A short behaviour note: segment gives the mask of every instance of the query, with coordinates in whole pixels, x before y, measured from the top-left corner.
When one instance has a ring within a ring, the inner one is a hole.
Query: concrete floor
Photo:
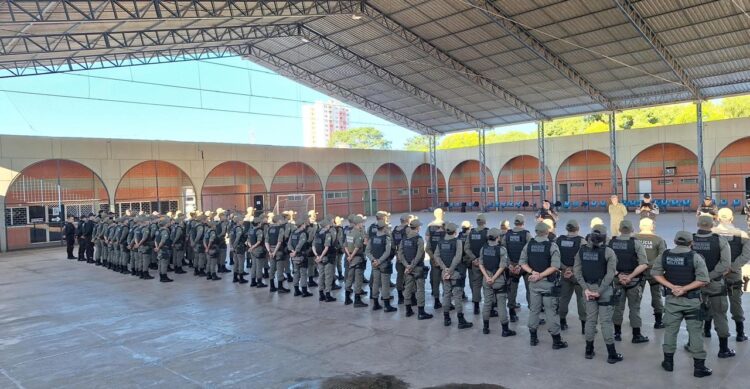
[[[179,387],[244,387],[253,388],[320,387],[320,378],[368,372],[394,375],[417,388],[451,383],[496,384],[511,388],[581,387],[591,385],[602,387],[744,387],[750,378],[747,360],[750,355],[750,342],[729,345],[737,350],[736,358],[717,361],[718,340],[715,336],[705,342],[714,376],[702,379],[693,379],[690,355],[679,349],[673,374],[660,369],[662,330],[652,330],[653,318],[647,303],[643,304],[644,333],[653,340],[646,345],[632,345],[626,322],[623,342],[617,344],[626,361],[613,365],[607,365],[604,345],[598,337],[595,360],[583,359],[584,343],[578,322],[569,316],[571,327],[564,335],[571,348],[557,351],[551,350],[551,340],[542,327],[539,347],[530,348],[525,324],[528,311],[524,305],[515,327],[520,335],[513,338],[501,338],[497,318],[491,322],[492,334],[481,334],[481,317],[467,314],[476,327],[459,332],[456,326],[443,327],[439,310],[434,320],[405,319],[402,305],[397,313],[389,314],[344,306],[341,292],[337,303],[319,303],[315,297],[303,299],[233,284],[230,276],[214,283],[188,275],[174,275],[176,282],[168,284],[140,280],[64,258],[63,248],[4,253],[0,258],[0,388]],[[659,230],[671,237],[682,224],[682,215],[672,214],[659,217]],[[449,214],[447,219],[458,222],[474,214]],[[586,226],[592,214],[575,214]],[[489,223],[497,226],[500,214],[492,213]],[[693,214],[686,214],[688,228],[694,222]],[[685,343],[687,336],[683,329],[678,342]],[[745,309],[750,311],[750,303],[745,299]]]

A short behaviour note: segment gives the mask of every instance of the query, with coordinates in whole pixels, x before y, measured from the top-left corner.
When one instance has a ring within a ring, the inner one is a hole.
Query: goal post
[[[300,215],[306,215],[308,211],[316,209],[315,198],[315,194],[301,193],[294,194],[276,195],[276,202],[273,209],[273,213],[277,215],[290,210],[295,212]]]

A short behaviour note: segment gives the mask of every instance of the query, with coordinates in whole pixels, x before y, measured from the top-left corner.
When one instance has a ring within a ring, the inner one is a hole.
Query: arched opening
[[[405,174],[399,167],[392,163],[386,163],[379,167],[374,176],[372,186],[370,214],[373,214],[379,210],[384,210],[392,213],[409,212],[409,193],[408,182]]]
[[[737,203],[744,204],[745,199],[750,195],[750,137],[746,137],[735,141],[722,150],[716,158],[712,166],[711,173],[711,187],[714,198],[721,200],[726,200],[728,205],[732,205],[734,207]]]
[[[5,200],[5,218],[8,250],[27,248],[35,244],[60,241],[62,225],[66,216],[80,217],[95,214],[100,210],[109,210],[109,196],[103,182],[91,169],[77,162],[59,159],[52,159],[38,162],[27,167],[20,172],[10,185]]]
[[[203,208],[213,210],[218,208],[244,210],[248,207],[252,206],[262,211],[269,201],[264,181],[256,169],[243,162],[237,161],[227,161],[213,168],[206,178],[201,193],[201,203]]]
[[[365,202],[369,188],[368,180],[364,172],[357,165],[350,163],[343,163],[338,165],[333,169],[328,178],[326,184],[326,204],[328,214],[338,216],[346,216],[350,214],[362,214],[366,213]]]
[[[638,200],[645,193],[651,193],[654,200],[691,200],[695,201],[698,194],[697,163],[697,156],[690,150],[680,145],[669,143],[661,143],[649,147],[638,153],[631,163],[627,171],[628,189],[628,200]]]
[[[458,202],[461,203],[465,202],[469,205],[480,201],[481,197],[482,188],[480,188],[480,163],[476,160],[467,160],[462,162],[454,168],[449,178],[449,198],[452,203]],[[494,178],[489,168],[485,165],[486,182],[487,202],[494,202],[495,191]]]
[[[498,177],[498,202],[514,203],[527,201],[532,204],[539,201],[540,184],[539,175],[539,162],[538,158],[528,155],[523,155],[512,158],[502,168]],[[545,183],[547,196],[551,198],[552,179],[550,171],[545,168]]]
[[[140,163],[130,169],[121,179],[115,194],[115,212],[120,215],[124,214],[129,210],[134,214],[141,212],[145,213],[158,212],[163,214],[180,210],[187,213],[196,209],[196,195],[194,187],[187,174],[175,165],[164,161],[151,160]]]
[[[322,212],[322,195],[323,187],[320,178],[314,169],[305,163],[299,162],[290,162],[281,167],[276,173],[273,179],[270,189],[270,201],[275,213],[282,212],[286,210],[293,210],[299,213],[305,213],[310,210],[315,209]]]
[[[412,209],[416,211],[421,210],[425,210],[432,206],[432,191],[430,177],[430,164],[422,164],[416,168],[413,173],[411,182],[412,198]],[[437,169],[438,203],[441,207],[446,200],[446,186],[445,179],[442,172],[438,169]]]
[[[599,151],[591,150],[582,150],[571,155],[563,161],[557,173],[556,179],[557,185],[557,199],[563,203],[568,202],[585,202],[591,207],[592,205],[604,207],[607,201],[612,194],[611,177],[611,160],[609,156]],[[618,193],[621,193],[622,181],[621,173],[618,167],[617,176]]]

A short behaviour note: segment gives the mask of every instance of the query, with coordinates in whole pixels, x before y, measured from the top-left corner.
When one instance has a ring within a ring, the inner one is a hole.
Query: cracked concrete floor
[[[416,388],[449,384],[496,384],[511,388],[532,388],[589,386],[644,387],[742,387],[750,378],[747,360],[750,355],[750,342],[736,344],[732,338],[729,345],[737,350],[736,358],[717,361],[718,338],[705,339],[714,376],[702,379],[693,379],[690,355],[679,349],[674,373],[668,374],[660,369],[662,330],[654,330],[647,290],[643,305],[644,333],[651,338],[650,344],[632,345],[626,319],[624,341],[617,344],[626,361],[608,366],[604,346],[598,337],[595,360],[583,359],[584,344],[578,322],[569,316],[571,327],[563,336],[571,344],[569,349],[552,352],[550,339],[542,328],[540,345],[532,349],[528,345],[528,334],[524,326],[528,311],[523,307],[516,338],[500,338],[498,319],[493,319],[491,335],[481,334],[481,317],[466,314],[476,327],[459,332],[456,326],[443,327],[439,309],[434,320],[405,319],[402,305],[397,313],[389,314],[344,306],[341,292],[337,303],[319,303],[315,297],[303,299],[233,284],[230,276],[214,283],[188,275],[174,275],[176,282],[168,284],[141,280],[75,261],[66,261],[63,247],[0,254],[0,388],[246,387],[251,388],[320,387],[320,378],[365,373],[393,375]],[[669,237],[682,225],[682,215],[670,214],[659,216],[659,230]],[[475,218],[473,214],[448,214],[447,219],[453,221]],[[578,213],[573,215],[587,225],[592,215]],[[501,215],[492,212],[488,223],[497,225]],[[687,337],[683,328],[678,343],[685,344]],[[688,229],[695,219],[686,214]],[[750,311],[750,304],[745,297],[745,309]],[[502,218],[513,217],[508,211]]]

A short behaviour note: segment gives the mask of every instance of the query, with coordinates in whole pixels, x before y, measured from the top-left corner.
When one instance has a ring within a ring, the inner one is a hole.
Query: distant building
[[[303,143],[305,147],[328,147],[328,143],[334,132],[348,129],[349,122],[349,110],[339,102],[334,100],[327,101],[329,102],[318,101],[310,105],[304,105],[302,109],[303,127]]]

